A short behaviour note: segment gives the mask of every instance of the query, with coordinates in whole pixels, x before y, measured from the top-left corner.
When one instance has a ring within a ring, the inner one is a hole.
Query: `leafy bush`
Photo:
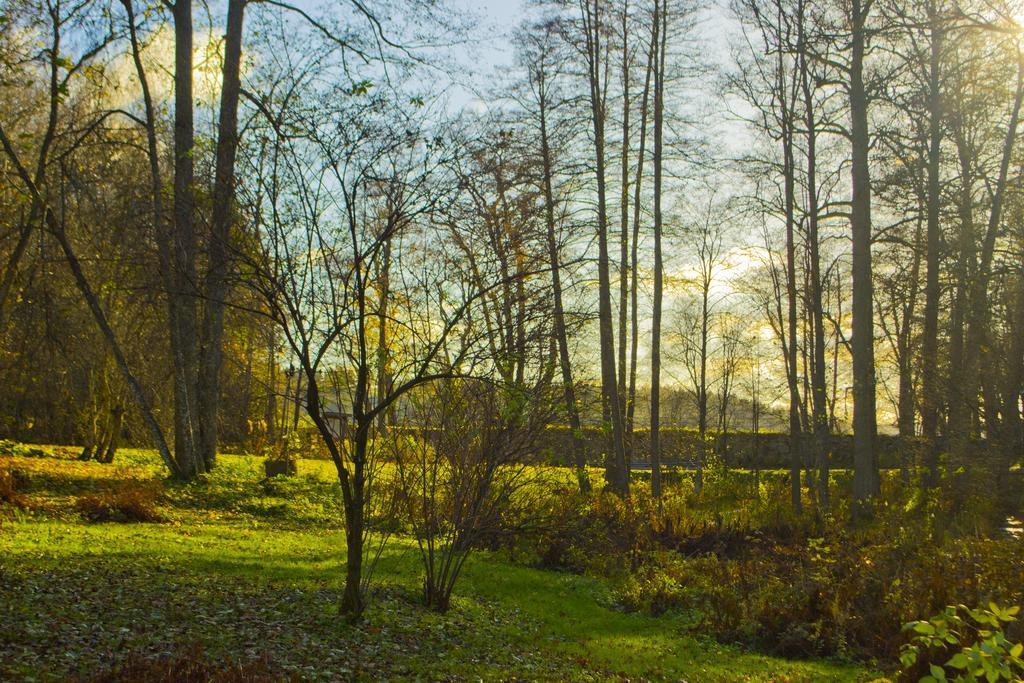
[[[548,507],[543,516],[550,524],[533,539],[541,567],[567,570],[578,573],[591,572],[611,577],[644,564],[646,554],[665,549],[675,549],[689,537],[697,525],[707,525],[707,519],[696,521],[687,509],[684,486],[667,491],[660,502],[652,498],[646,489],[635,488],[627,502],[610,492],[601,492],[585,497],[575,489],[557,487],[545,500]]]
[[[729,522],[715,511],[710,522],[688,505],[673,511],[667,522],[665,511],[641,516],[618,511],[610,520],[629,528],[629,537],[637,540],[629,571],[620,580],[615,596],[622,608],[656,614],[671,610],[693,617],[693,629],[725,641],[744,643],[776,654],[793,657],[834,656],[894,660],[899,653],[901,624],[935,612],[946,604],[984,599],[1013,605],[1024,600],[1024,544],[1013,540],[965,533],[957,527],[948,528],[930,506],[906,505],[893,493],[889,505],[880,505],[874,524],[852,530],[839,520],[772,513],[769,505],[747,503],[748,517],[733,516]],[[563,561],[568,558],[589,571],[609,564],[604,557],[619,547],[600,534],[617,529],[616,524],[596,524],[593,509],[579,514],[591,524],[550,541],[542,549],[560,548]],[[690,495],[690,502],[700,505],[702,498]]]
[[[99,492],[80,495],[77,499],[75,507],[85,519],[94,522],[161,522],[165,519],[157,510],[156,505],[161,493],[160,486],[155,482],[132,481],[128,480],[115,487],[110,487]]]
[[[680,611],[691,606],[686,599],[678,576],[658,565],[647,565],[629,574],[618,588],[615,595],[617,602],[627,610],[648,612],[657,616],[670,611]]]
[[[37,447],[29,446],[10,440],[0,440],[0,456],[38,457],[45,457],[47,452]]]
[[[963,605],[949,606],[941,613],[926,620],[913,621],[904,625],[904,631],[911,633],[911,641],[904,645],[900,657],[903,678],[907,680],[919,679],[921,683],[935,683],[939,681],[1014,681],[1024,679],[1024,644],[1011,642],[1005,635],[1004,628],[1015,621],[1020,610],[1018,606],[1002,608],[990,602],[988,608],[971,609]]]

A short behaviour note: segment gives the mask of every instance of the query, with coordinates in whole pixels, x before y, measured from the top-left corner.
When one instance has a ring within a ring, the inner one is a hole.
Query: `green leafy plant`
[[[972,609],[963,605],[949,606],[941,613],[928,619],[907,623],[903,628],[912,635],[911,641],[903,646],[900,657],[904,679],[912,680],[917,673],[926,672],[917,679],[922,683],[934,683],[940,681],[988,682],[1021,680],[1024,675],[1024,645],[1009,641],[1004,632],[1006,625],[1015,621],[1020,610],[1018,606],[1003,608],[990,602],[987,608]]]
[[[47,455],[45,451],[37,447],[28,446],[12,440],[5,439],[0,441],[0,456],[39,457],[44,457]]]

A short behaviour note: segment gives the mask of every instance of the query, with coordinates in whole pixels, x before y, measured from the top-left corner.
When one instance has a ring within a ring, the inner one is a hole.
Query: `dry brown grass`
[[[197,645],[176,653],[172,656],[158,659],[147,658],[141,655],[130,658],[114,669],[78,679],[78,683],[265,683],[301,680],[296,676],[289,676],[274,671],[268,656],[245,664],[233,663],[227,664],[211,662],[205,655],[201,647]]]
[[[0,503],[7,504],[22,509],[27,509],[31,507],[31,503],[26,495],[19,491],[19,481],[18,474],[8,467],[0,466]]]
[[[94,522],[159,522],[166,521],[155,506],[162,492],[158,482],[148,481],[127,480],[116,486],[94,493],[83,494],[78,497],[75,506],[85,519]]]

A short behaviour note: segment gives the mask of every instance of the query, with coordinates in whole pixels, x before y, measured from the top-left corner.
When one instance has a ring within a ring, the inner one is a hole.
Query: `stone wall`
[[[720,457],[728,467],[751,469],[788,469],[790,465],[790,438],[786,433],[736,431],[720,436],[712,432],[707,435],[706,453],[708,457]],[[663,428],[661,432],[662,462],[668,464],[692,464],[696,462],[699,441],[697,430],[689,428]],[[880,468],[899,468],[903,456],[909,465],[919,459],[923,449],[923,442],[918,438],[906,439],[893,435],[879,435],[876,440]],[[541,461],[564,466],[572,466],[572,444],[570,428],[562,426],[547,427],[538,447]],[[587,461],[592,466],[603,466],[607,438],[600,428],[586,426],[581,432]],[[836,434],[829,437],[830,463],[833,468],[852,469],[853,441],[851,434]],[[649,429],[636,429],[633,438],[634,447],[631,461],[641,466],[649,463]],[[318,448],[319,437],[310,430],[307,457],[328,457],[324,448]],[[805,467],[814,465],[814,445],[812,437],[807,436]],[[421,433],[421,429],[414,427],[392,428],[411,433]],[[983,444],[978,444],[978,452],[983,454]]]
[[[775,433],[729,432],[720,438],[712,432],[707,435],[706,454],[718,454],[728,466],[737,468],[784,469],[790,467],[790,439],[787,434]],[[699,450],[699,439],[697,430],[685,428],[666,428],[661,430],[662,462],[695,462]],[[877,439],[879,463],[882,468],[899,467],[901,454],[912,459],[921,449],[920,439],[905,439],[890,435],[879,435]],[[571,431],[566,427],[549,427],[541,447],[545,459],[558,464],[571,465]],[[851,468],[853,453],[852,434],[830,435],[829,444],[831,466],[835,468]],[[600,465],[603,461],[606,438],[598,428],[584,428],[583,435],[588,462],[593,465]],[[649,430],[639,429],[634,432],[632,462],[645,463],[649,461]],[[813,459],[813,441],[807,444],[808,457]]]

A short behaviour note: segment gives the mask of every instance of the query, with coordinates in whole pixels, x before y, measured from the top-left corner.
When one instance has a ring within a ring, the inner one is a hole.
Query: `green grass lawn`
[[[615,609],[605,580],[535,569],[512,562],[505,554],[480,552],[471,558],[449,614],[437,614],[420,607],[418,558],[411,540],[397,537],[381,559],[368,612],[355,626],[338,615],[344,554],[341,521],[329,463],[303,460],[298,477],[285,483],[261,484],[261,461],[225,455],[217,472],[204,483],[168,487],[160,507],[165,523],[129,524],[83,522],[74,509],[75,495],[130,479],[151,479],[163,476],[154,455],[139,451],[125,451],[115,466],[81,463],[50,457],[2,457],[0,465],[18,471],[22,489],[38,509],[28,512],[7,510],[0,529],[0,680],[57,680],[113,668],[130,656],[159,658],[195,648],[217,662],[246,662],[266,657],[274,671],[310,680],[445,679],[768,681],[869,680],[869,671],[841,663],[793,661],[764,656],[688,635],[683,617],[628,614]]]

